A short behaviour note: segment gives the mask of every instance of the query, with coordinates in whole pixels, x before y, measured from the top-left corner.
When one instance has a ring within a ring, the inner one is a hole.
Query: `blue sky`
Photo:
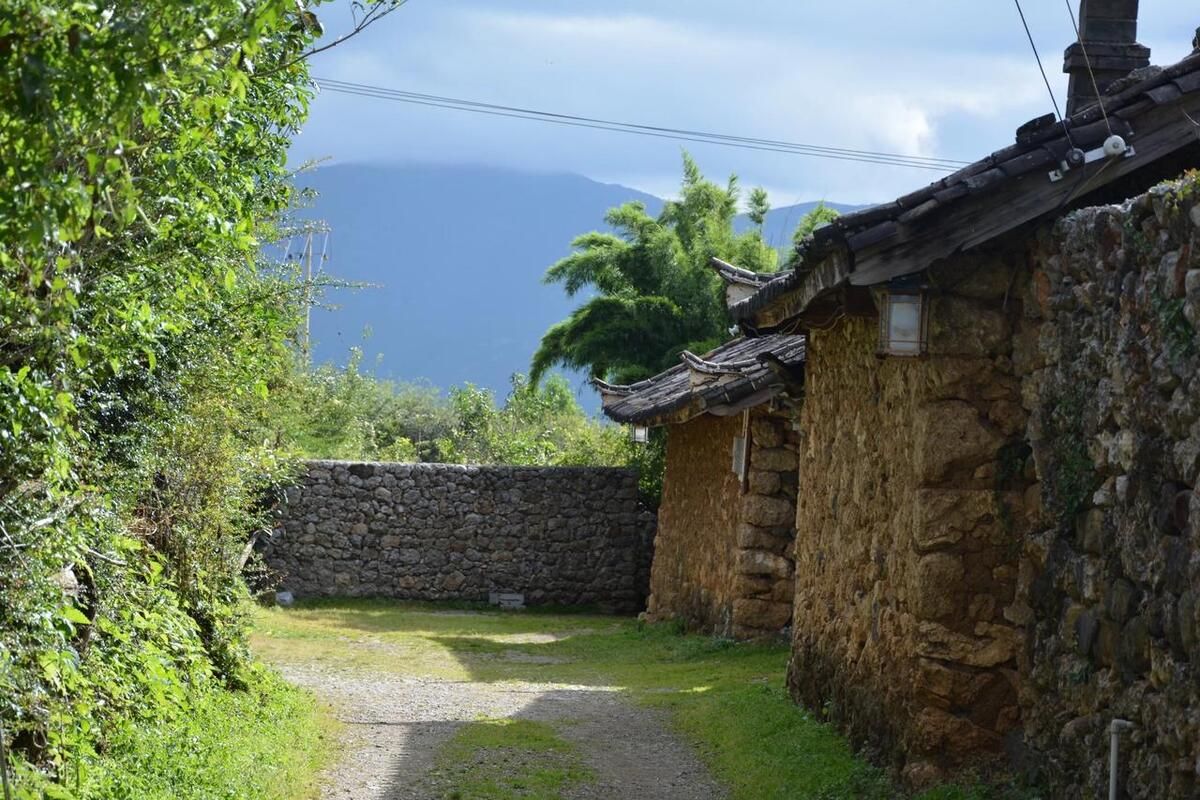
[[[316,76],[595,117],[852,148],[971,160],[1010,143],[1017,125],[1051,108],[1012,0],[836,0],[760,0],[737,3],[713,0],[556,0],[493,2],[410,0],[406,5],[352,41],[313,59]],[[326,157],[343,162],[415,161],[483,164],[539,171],[572,172],[665,195],[678,184],[680,143],[475,115],[326,93],[315,100],[309,122],[293,148],[295,160]],[[745,185],[766,185],[776,205],[812,199],[859,203],[891,199],[936,177],[934,173],[693,144],[688,146],[710,177],[737,173]],[[1200,15],[1193,1],[1143,0],[1139,39],[1152,48],[1154,63],[1170,63],[1189,53]],[[1028,17],[1060,103],[1067,83],[1061,71],[1062,50],[1074,37],[1063,0],[1024,0]],[[331,36],[349,23],[349,5],[340,1],[320,9]]]

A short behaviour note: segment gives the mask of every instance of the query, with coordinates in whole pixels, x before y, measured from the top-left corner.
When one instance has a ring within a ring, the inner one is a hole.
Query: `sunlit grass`
[[[666,710],[679,733],[694,743],[714,774],[729,787],[734,800],[839,800],[843,799],[888,800],[901,795],[881,772],[860,759],[835,730],[792,702],[783,686],[789,647],[783,642],[743,644],[704,636],[684,635],[671,625],[643,625],[634,620],[585,613],[515,612],[473,607],[444,611],[426,604],[342,601],[259,612],[254,642],[258,653],[269,661],[318,660],[342,666],[411,676],[489,682],[520,681],[618,689],[637,702]],[[992,797],[983,790],[946,787],[924,796],[923,800],[959,800]],[[544,795],[467,794],[461,797],[540,797]],[[469,726],[467,736],[482,736],[491,729]]]

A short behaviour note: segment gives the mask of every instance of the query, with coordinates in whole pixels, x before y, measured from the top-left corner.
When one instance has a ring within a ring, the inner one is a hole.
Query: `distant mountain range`
[[[540,282],[547,267],[569,253],[569,243],[576,235],[602,227],[605,210],[630,200],[641,200],[654,215],[661,209],[663,200],[624,186],[604,184],[573,174],[537,174],[474,166],[414,165],[333,165],[304,174],[299,185],[317,190],[318,198],[306,215],[326,221],[332,230],[325,270],[338,279],[371,284],[371,288],[330,290],[325,301],[334,307],[314,310],[312,318],[313,361],[344,363],[351,346],[363,347],[365,367],[382,376],[411,381],[423,379],[443,388],[469,381],[504,396],[511,373],[526,370],[545,328],[566,316],[579,301],[565,297],[560,287]],[[772,209],[763,229],[769,243],[785,248],[797,223],[816,203]],[[595,409],[596,401],[581,379],[575,381],[586,408]]]

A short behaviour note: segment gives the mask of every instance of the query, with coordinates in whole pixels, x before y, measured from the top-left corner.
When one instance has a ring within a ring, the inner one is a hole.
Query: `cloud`
[[[518,3],[499,11],[493,6],[427,4],[410,17],[407,5],[364,41],[333,50],[317,64],[317,74],[366,83],[610,119],[867,150],[972,160],[1009,143],[1016,126],[1050,107],[1020,25],[993,8],[915,0],[902,9],[854,0],[824,7],[816,18],[809,3],[765,3],[732,15],[726,4],[651,2],[603,5],[587,0],[572,4]],[[490,163],[517,168],[579,172],[600,180],[636,180],[636,188],[656,192],[678,183],[680,147],[687,146],[714,177],[737,171],[746,185],[769,184],[796,198],[818,197],[847,202],[867,202],[896,196],[937,177],[935,173],[583,130],[328,94],[318,99],[296,154],[329,154],[341,160],[413,160]],[[1030,14],[1041,38],[1065,37],[1066,16],[1040,8]]]

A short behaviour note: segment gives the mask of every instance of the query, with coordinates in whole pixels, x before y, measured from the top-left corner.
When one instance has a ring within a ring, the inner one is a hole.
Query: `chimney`
[[[1077,40],[1066,49],[1064,71],[1070,75],[1067,104],[1067,116],[1072,115],[1097,101],[1096,89],[1088,69],[1089,59],[1098,89],[1102,94],[1110,84],[1134,70],[1150,65],[1150,49],[1137,43],[1138,0],[1081,0],[1078,20],[1083,48]]]

